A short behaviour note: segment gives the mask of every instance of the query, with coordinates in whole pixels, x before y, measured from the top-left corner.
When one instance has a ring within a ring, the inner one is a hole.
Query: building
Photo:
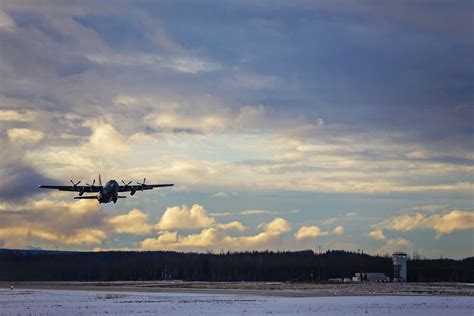
[[[383,273],[367,273],[361,272],[363,273],[355,273],[355,277],[352,277],[352,282],[381,282],[385,283],[390,281],[390,278]]]
[[[352,282],[362,282],[362,279],[359,273],[356,273],[356,276],[352,277]]]
[[[393,258],[394,271],[394,275],[393,282],[406,282],[407,280],[407,253],[397,252],[393,253],[392,260]]]
[[[365,280],[369,282],[389,282],[390,280],[390,278],[383,273],[365,273],[364,276]]]

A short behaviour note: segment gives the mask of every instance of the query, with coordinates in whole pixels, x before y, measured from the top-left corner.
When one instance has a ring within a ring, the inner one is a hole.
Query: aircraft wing
[[[119,192],[139,191],[146,190],[150,190],[154,188],[163,187],[170,187],[175,185],[173,184],[146,184],[140,185],[120,185],[119,188]]]
[[[102,187],[103,186],[78,186],[80,185],[72,186],[54,186],[44,185],[40,185],[39,188],[50,189],[55,189],[61,191],[83,192],[99,192]]]

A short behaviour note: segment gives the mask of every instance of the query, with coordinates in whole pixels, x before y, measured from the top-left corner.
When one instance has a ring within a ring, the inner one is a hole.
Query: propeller
[[[125,189],[133,182],[131,181],[127,182],[129,183],[125,183],[122,179],[122,183],[124,184],[124,189]],[[131,190],[130,191],[130,195],[134,195],[136,191],[136,189],[132,186]]]
[[[124,185],[125,188],[129,186],[132,182],[133,181],[130,181],[127,183],[124,182],[124,180],[121,180],[121,181]]]
[[[143,181],[143,183],[138,183],[138,182],[136,183],[142,187],[142,192],[143,190],[144,185],[145,187],[146,178],[144,178]]]
[[[76,183],[74,183],[71,179],[70,181],[73,185],[73,187],[76,187],[79,183],[80,185],[81,181],[79,181]]]
[[[92,184],[90,184],[86,183],[87,187],[88,185],[89,187],[90,192],[92,192],[95,182],[95,179],[94,178]]]
[[[71,179],[70,181],[73,185],[74,190],[76,190],[77,185],[81,183],[81,181],[79,181],[76,183],[74,183]],[[79,192],[79,196],[82,196],[83,192],[84,194],[84,190],[82,187],[81,190]]]

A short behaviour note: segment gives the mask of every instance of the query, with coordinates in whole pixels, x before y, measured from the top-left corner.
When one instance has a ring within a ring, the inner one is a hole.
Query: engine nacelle
[[[79,196],[82,196],[84,192],[82,189],[79,193]]]
[[[130,195],[133,196],[136,192],[136,190],[131,190]]]

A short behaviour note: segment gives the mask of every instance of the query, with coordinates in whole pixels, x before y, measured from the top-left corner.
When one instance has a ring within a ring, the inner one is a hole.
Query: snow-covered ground
[[[127,315],[131,314],[148,315],[194,315],[198,314],[213,315],[238,315],[242,314],[255,315],[273,314],[284,315],[400,315],[427,315],[431,316],[442,315],[474,315],[474,297],[412,296],[364,296],[356,297],[352,296],[336,297],[303,297],[305,298],[244,295],[169,293],[142,293],[56,290],[2,290],[0,292],[0,315]]]

